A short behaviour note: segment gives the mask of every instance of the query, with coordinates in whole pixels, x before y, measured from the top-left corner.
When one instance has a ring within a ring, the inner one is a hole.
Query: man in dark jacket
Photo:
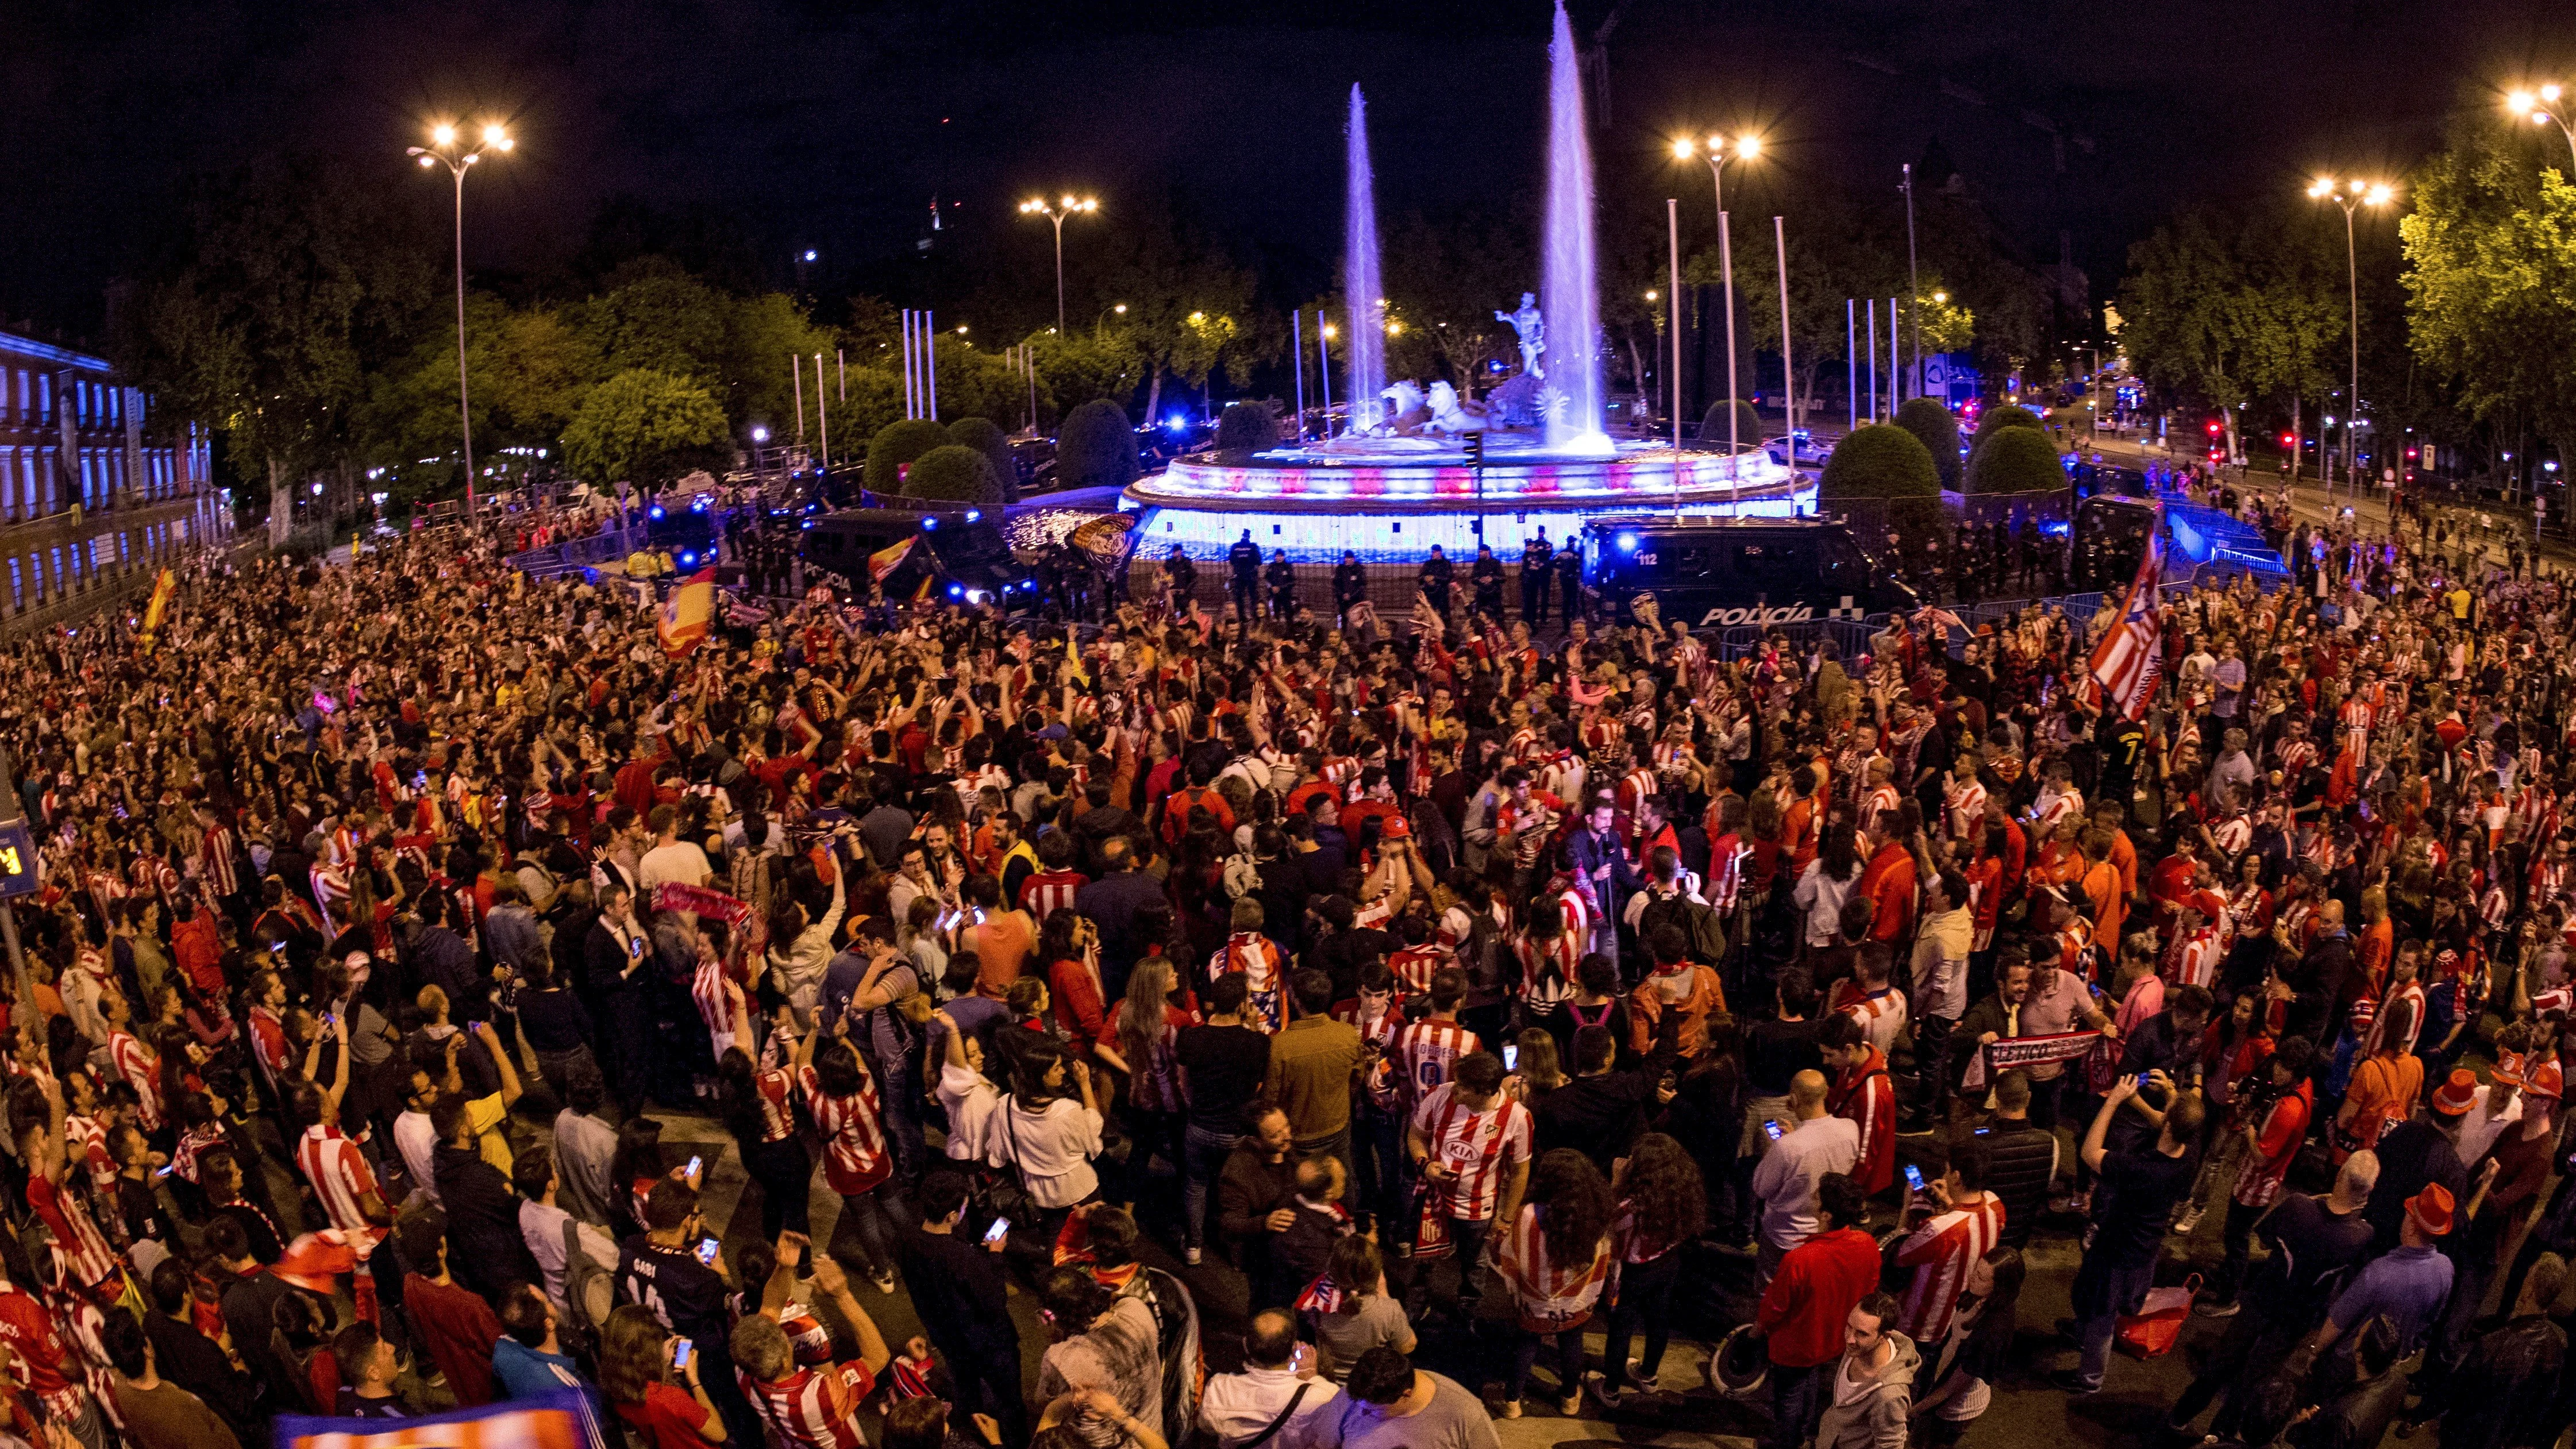
[[[508,1178],[481,1153],[470,1110],[471,1100],[459,1094],[443,1095],[430,1109],[431,1124],[440,1141],[433,1154],[433,1170],[441,1204],[447,1214],[454,1267],[467,1285],[491,1301],[511,1281],[537,1281],[536,1266],[519,1228],[519,1200]]]
[[[2058,1167],[2060,1144],[2055,1132],[2036,1127],[2028,1117],[2033,1090],[2025,1072],[2011,1068],[1998,1075],[1994,1088],[1996,1106],[1987,1125],[1977,1130],[1987,1149],[1986,1189],[2002,1201],[2006,1212],[1999,1242],[2017,1249],[2026,1245],[2046,1204]]]
[[[990,1414],[999,1422],[1007,1443],[1023,1442],[1027,1434],[1025,1404],[1020,1385],[1020,1347],[1007,1302],[1007,1285],[997,1254],[985,1251],[964,1233],[968,1192],[966,1178],[942,1170],[925,1177],[920,1194],[923,1217],[918,1229],[904,1234],[898,1246],[908,1290],[928,1337],[949,1364],[960,1409]]]
[[[640,1110],[644,1099],[648,1045],[652,1034],[643,973],[651,954],[650,939],[634,917],[632,894],[624,884],[613,882],[600,892],[600,910],[585,937],[582,974],[600,1030],[599,1043],[602,1073],[613,1097],[629,1112]]]
[[[2302,1035],[2315,1042],[2330,1042],[2336,1038],[2336,1010],[2353,959],[2351,942],[2344,925],[2344,905],[2338,900],[2328,900],[2318,907],[2319,933],[2312,945],[2281,978],[2293,994],[2283,1035]]]

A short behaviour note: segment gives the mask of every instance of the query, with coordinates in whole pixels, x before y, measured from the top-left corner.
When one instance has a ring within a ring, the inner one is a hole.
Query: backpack
[[[1155,1317],[1162,1368],[1163,1421],[1168,1433],[1185,1431],[1185,1426],[1196,1426],[1206,1377],[1198,1314],[1188,1288],[1170,1272],[1147,1266],[1140,1268],[1125,1291],[1143,1301]]]
[[[564,1297],[569,1311],[568,1321],[560,1325],[586,1349],[595,1352],[600,1331],[614,1306],[614,1281],[611,1269],[596,1262],[584,1250],[579,1239],[579,1220],[568,1218],[563,1225],[566,1259]]]
[[[1641,913],[1637,926],[1637,936],[1641,945],[1660,925],[1671,924],[1679,928],[1687,943],[1691,959],[1713,966],[1724,964],[1728,943],[1725,923],[1715,910],[1676,891],[1672,896],[1651,899]]]
[[[559,890],[559,883],[554,873],[534,859],[522,857],[517,863],[516,877],[525,892],[532,910],[541,914],[550,908]]]

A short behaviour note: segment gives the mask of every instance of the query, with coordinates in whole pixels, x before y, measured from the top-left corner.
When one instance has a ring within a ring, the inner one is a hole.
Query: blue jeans
[[[2104,1377],[2119,1315],[2136,1311],[2153,1282],[2155,1266],[2152,1262],[2134,1267],[2105,1267],[2089,1256],[2080,1268],[2072,1293],[2081,1355],[2078,1375],[2088,1388],[2098,1388]]]
[[[1792,1368],[1773,1363],[1766,1372],[1772,1400],[1772,1424],[1769,1432],[1758,1441],[1762,1449],[1795,1449],[1813,1433],[1831,1387],[1830,1376],[1842,1360],[1838,1356],[1818,1365]]]
[[[871,1053],[880,1086],[885,1131],[895,1159],[895,1177],[904,1183],[917,1183],[926,1169],[928,1156],[922,1121],[922,1083],[906,1058],[892,1071]]]
[[[1184,1138],[1185,1222],[1187,1247],[1195,1249],[1204,1247],[1206,1220],[1210,1183],[1221,1175],[1225,1160],[1240,1140],[1239,1136],[1211,1131],[1192,1122],[1186,1126]]]

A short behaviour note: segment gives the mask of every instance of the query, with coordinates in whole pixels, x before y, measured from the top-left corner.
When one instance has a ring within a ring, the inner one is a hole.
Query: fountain
[[[1544,222],[1544,314],[1556,357],[1547,377],[1542,406],[1548,446],[1561,454],[1609,457],[1615,448],[1601,427],[1602,400],[1591,165],[1578,61],[1564,0],[1556,0],[1552,41],[1548,117],[1548,181]]]
[[[1353,85],[1348,112],[1344,286],[1348,308],[1349,425],[1323,441],[1242,453],[1189,454],[1127,488],[1122,508],[1141,511],[1132,530],[1139,560],[1159,560],[1175,544],[1194,557],[1219,560],[1244,531],[1302,565],[1330,564],[1347,548],[1371,562],[1400,563],[1422,558],[1435,543],[1462,560],[1482,542],[1509,556],[1541,532],[1560,541],[1598,515],[1679,512],[1781,516],[1812,509],[1814,490],[1756,444],[1741,452],[1676,450],[1649,437],[1613,437],[1605,425],[1591,163],[1577,56],[1562,0],[1557,0],[1550,57],[1541,292],[1494,312],[1517,335],[1522,369],[1481,400],[1463,397],[1464,382],[1387,378],[1381,272],[1364,95]],[[1463,439],[1479,436],[1481,466],[1470,467]]]
[[[1348,307],[1350,386],[1350,432],[1366,434],[1385,416],[1382,396],[1387,386],[1383,321],[1380,315],[1381,284],[1372,172],[1366,127],[1366,102],[1360,85],[1351,88],[1347,129],[1347,201],[1344,285]]]

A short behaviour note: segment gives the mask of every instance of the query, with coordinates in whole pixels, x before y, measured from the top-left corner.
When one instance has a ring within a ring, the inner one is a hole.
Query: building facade
[[[165,561],[230,536],[230,507],[212,482],[207,434],[195,421],[176,426],[154,416],[150,395],[121,383],[106,360],[42,341],[0,332],[0,624],[90,593],[126,585]]]

